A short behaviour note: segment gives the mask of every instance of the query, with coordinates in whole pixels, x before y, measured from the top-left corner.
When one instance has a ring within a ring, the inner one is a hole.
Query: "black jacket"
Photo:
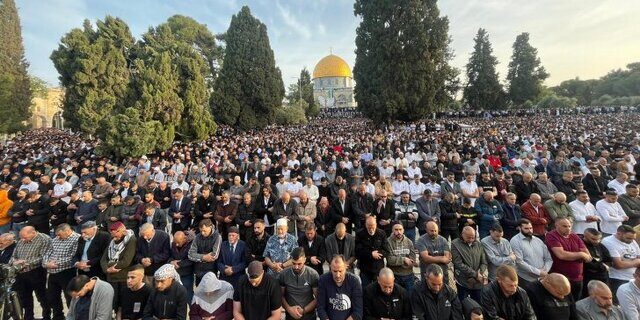
[[[11,258],[16,246],[16,244],[15,242],[11,244],[3,250],[0,250],[0,264],[8,264],[10,259]]]
[[[577,319],[577,315],[575,303],[571,294],[568,294],[564,299],[560,300],[556,298],[547,291],[539,281],[535,281],[525,288],[531,302],[532,307],[538,319],[558,319],[575,320]]]
[[[161,292],[153,290],[145,307],[143,319],[147,320],[164,319],[168,319],[187,320],[187,308],[188,300],[186,288],[182,285],[174,280],[173,284],[166,290]]]
[[[377,276],[378,272],[384,267],[384,259],[374,260],[371,253],[376,250],[384,256],[388,256],[389,249],[385,233],[380,229],[376,229],[374,235],[370,235],[366,229],[360,229],[356,235],[356,244],[355,249],[356,257],[358,260],[358,266],[361,271],[371,273]]]
[[[509,297],[505,297],[497,281],[495,281],[482,289],[481,300],[481,305],[483,309],[485,318],[491,320],[506,319],[535,320],[536,317],[527,294],[524,289],[519,287],[516,293]]]
[[[49,214],[49,206],[46,202],[42,196],[40,198],[29,204],[29,209],[33,211],[33,215],[27,217],[28,224],[32,226],[39,232],[43,233],[48,234],[50,230],[48,212]]]
[[[451,203],[445,200],[444,200],[439,203],[440,207],[440,228],[443,230],[454,230],[458,229],[458,219],[456,213],[460,213],[460,207],[456,201]]]
[[[175,244],[175,243],[171,245],[171,253],[169,261],[178,260],[178,264],[179,268],[175,270],[182,276],[188,275],[194,273],[194,262],[188,258],[188,252],[191,246],[191,242],[186,243],[186,244],[179,248]]]
[[[582,179],[584,190],[588,193],[591,203],[595,205],[596,202],[604,198],[603,194],[607,188],[607,183],[602,176],[597,177],[592,175],[593,174],[589,173]]]
[[[436,294],[429,289],[425,281],[421,281],[420,284],[414,287],[411,297],[411,307],[414,315],[419,320],[435,319],[440,320],[463,320],[462,307],[456,293],[455,293],[446,285],[444,285],[441,291]]]
[[[327,259],[326,254],[325,238],[317,234],[311,246],[309,246],[309,242],[306,236],[304,236],[298,239],[298,245],[304,249],[305,255],[307,258],[305,264],[316,271],[320,275],[324,273],[323,266],[324,261]],[[316,265],[313,265],[310,260],[310,257],[315,257],[320,260],[320,264]]]
[[[141,264],[141,260],[144,258],[151,258],[151,265],[145,268],[145,276],[152,276],[158,268],[167,263],[171,254],[171,248],[169,235],[165,232],[157,229],[153,238],[149,242],[141,237],[137,243],[135,262]]]
[[[382,318],[395,319],[412,319],[411,302],[410,297],[405,290],[401,286],[395,285],[390,295],[383,293],[378,282],[374,281],[365,288],[363,296],[364,298],[364,320],[377,320]]]
[[[106,279],[100,264],[100,261],[111,240],[110,234],[104,231],[97,231],[87,251],[88,263],[91,269],[86,273],[79,269],[79,274],[84,274],[90,277],[96,276],[102,279]],[[75,257],[77,261],[82,261],[82,256],[86,242],[84,238],[80,237]]]

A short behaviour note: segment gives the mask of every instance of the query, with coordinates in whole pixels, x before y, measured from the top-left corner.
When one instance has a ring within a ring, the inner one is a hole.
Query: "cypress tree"
[[[508,92],[510,98],[515,105],[521,105],[527,101],[534,101],[538,98],[543,88],[543,82],[549,75],[541,64],[540,60],[537,56],[537,49],[531,46],[529,42],[529,33],[523,33],[518,35],[513,45],[513,52],[507,75],[507,79],[509,83],[509,88]]]
[[[0,71],[3,75],[1,80],[0,91],[0,111],[2,115],[0,122],[0,132],[7,133],[12,133],[26,129],[29,126],[25,123],[31,116],[31,106],[32,94],[30,86],[30,80],[27,69],[28,65],[24,55],[24,49],[19,16],[14,0],[0,0]]]
[[[262,128],[273,122],[276,108],[280,107],[285,93],[280,69],[276,67],[274,55],[270,45],[266,26],[252,15],[248,7],[244,6],[237,14],[232,17],[230,25],[224,37],[226,44],[223,64],[214,87],[214,92],[211,103],[216,118],[223,123],[240,127],[244,129]]]
[[[506,97],[495,68],[498,63],[497,58],[492,55],[492,49],[488,34],[485,29],[480,28],[474,40],[475,41],[474,50],[466,67],[466,73],[468,81],[463,93],[463,98],[472,109],[485,110],[490,110],[505,108]]]

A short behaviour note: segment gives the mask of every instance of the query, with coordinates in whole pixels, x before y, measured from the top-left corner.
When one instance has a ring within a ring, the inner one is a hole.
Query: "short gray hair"
[[[145,224],[141,225],[139,231],[141,235],[143,232],[154,229],[154,225],[151,223],[143,223]]]
[[[609,289],[608,285],[605,283],[601,281],[597,280],[590,280],[587,285],[588,291],[590,295],[593,294],[594,291],[600,289]]]
[[[426,277],[428,277],[432,275],[437,277],[442,276],[443,276],[443,268],[436,264],[431,264],[427,266],[425,272]]]

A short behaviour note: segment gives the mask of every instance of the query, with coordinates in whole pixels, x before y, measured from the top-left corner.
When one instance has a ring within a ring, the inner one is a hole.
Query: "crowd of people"
[[[222,126],[216,135],[201,143],[174,143],[171,149],[137,158],[117,159],[96,153],[100,142],[53,129],[27,131],[0,147],[0,261],[18,270],[13,289],[18,293],[26,320],[34,319],[34,293],[45,319],[281,319],[497,319],[638,319],[640,311],[640,251],[636,237],[640,230],[639,113],[628,111],[581,114],[514,114],[498,117],[448,118],[378,127],[363,119],[318,118],[303,126],[276,126],[244,133]]]

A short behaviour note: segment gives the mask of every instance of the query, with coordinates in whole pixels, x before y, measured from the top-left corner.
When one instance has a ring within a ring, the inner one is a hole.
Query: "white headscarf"
[[[174,280],[175,281],[181,284],[180,276],[173,265],[169,264],[166,264],[162,266],[154,273],[154,278],[157,280],[164,280],[169,278],[173,278]]]
[[[203,277],[199,285],[195,290],[192,305],[198,305],[200,308],[209,313],[213,313],[229,300],[233,300],[233,294],[234,290],[231,284],[225,281],[219,280],[213,272],[207,272]],[[212,292],[214,294],[206,294]]]

